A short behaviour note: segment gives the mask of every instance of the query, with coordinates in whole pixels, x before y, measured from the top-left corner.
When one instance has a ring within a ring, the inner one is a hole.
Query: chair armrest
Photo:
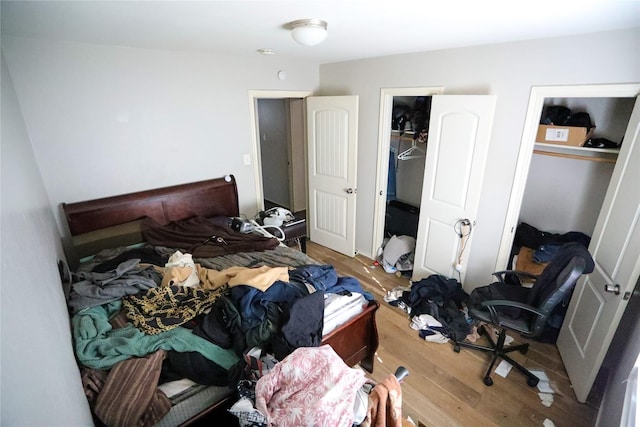
[[[497,278],[500,283],[508,284],[509,283],[505,282],[504,278],[506,274],[515,274],[519,279],[522,278],[527,278],[534,279],[534,280],[538,278],[538,275],[535,275],[531,273],[525,271],[515,270],[504,270],[502,271],[498,271],[493,273],[493,275]]]
[[[481,306],[487,308],[490,314],[493,323],[497,325],[501,325],[500,316],[495,307],[505,307],[522,309],[527,311],[538,316],[544,316],[544,314],[536,308],[527,304],[522,303],[514,301],[506,300],[489,300],[481,303]]]

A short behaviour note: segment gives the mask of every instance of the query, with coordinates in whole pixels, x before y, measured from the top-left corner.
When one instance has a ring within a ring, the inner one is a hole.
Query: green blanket
[[[113,329],[109,321],[111,317],[118,313],[121,307],[120,300],[84,310],[73,316],[72,322],[76,353],[79,361],[85,366],[96,369],[109,369],[118,362],[135,357],[141,357],[152,353],[160,349],[181,352],[198,352],[211,361],[228,370],[240,360],[232,350],[224,349],[194,334],[188,328],[180,327],[155,335],[147,335],[129,323],[123,328]]]

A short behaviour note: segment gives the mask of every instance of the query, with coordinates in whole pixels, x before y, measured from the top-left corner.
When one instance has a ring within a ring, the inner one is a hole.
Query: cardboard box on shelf
[[[543,125],[539,125],[536,138],[536,142],[572,146],[583,146],[586,141],[592,136],[595,126],[588,131],[586,127],[561,126]]]

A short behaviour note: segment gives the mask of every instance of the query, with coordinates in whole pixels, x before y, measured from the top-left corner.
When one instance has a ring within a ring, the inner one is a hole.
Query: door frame
[[[376,191],[374,202],[373,235],[371,253],[373,258],[377,257],[378,250],[384,238],[384,229],[386,210],[386,197],[388,178],[389,155],[391,135],[393,104],[393,100],[394,96],[425,96],[442,95],[444,91],[444,87],[440,86],[434,86],[430,87],[381,88],[380,96],[379,125],[377,151],[376,182]]]
[[[254,180],[256,195],[256,205],[258,210],[264,210],[264,194],[262,178],[262,169],[260,149],[259,124],[258,121],[258,107],[257,103],[258,99],[272,99],[305,98],[313,95],[313,91],[297,91],[275,90],[248,90],[249,100],[250,132],[251,133],[252,147],[251,157],[254,167]]]
[[[636,97],[640,92],[640,84],[604,84],[582,85],[552,86],[533,86],[531,90],[517,162],[499,248],[494,271],[504,270],[507,266],[518,222],[533,153],[536,135],[545,98],[619,98]]]

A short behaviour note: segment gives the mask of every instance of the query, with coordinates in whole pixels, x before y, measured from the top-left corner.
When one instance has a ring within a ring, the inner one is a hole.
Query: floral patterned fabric
[[[366,382],[363,371],[348,367],[329,345],[318,347],[302,347],[297,349],[274,367],[270,372],[258,380],[256,387],[256,408],[267,416],[269,426],[285,427],[289,426],[340,427],[353,425],[355,392]]]

